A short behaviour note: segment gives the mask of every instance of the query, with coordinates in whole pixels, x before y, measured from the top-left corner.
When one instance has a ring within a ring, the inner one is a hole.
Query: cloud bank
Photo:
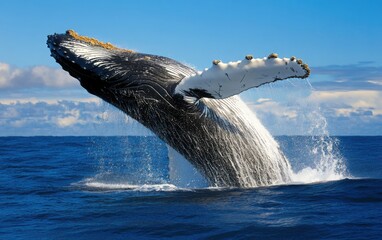
[[[382,91],[382,66],[374,66],[372,62],[361,62],[357,64],[343,65],[334,65],[318,67],[312,67],[312,73],[314,73],[314,77],[315,81],[314,87],[319,90],[338,90],[344,91],[365,89],[366,90],[377,90]]]
[[[19,68],[11,66],[9,64],[0,62],[0,90],[9,89],[34,88],[75,88],[79,86],[79,83],[66,72],[62,70],[57,68],[53,68],[45,66],[36,66],[28,68]]]
[[[56,135],[68,135],[72,136],[85,135],[150,135],[149,131],[113,107],[105,103],[100,100],[90,99],[89,100],[69,101],[65,100],[61,101],[39,101],[33,102],[29,101],[9,102],[4,102],[0,101],[0,136]]]
[[[370,61],[352,65],[313,67],[309,82],[302,80],[283,81],[253,89],[241,95],[264,124],[274,135],[299,135],[320,134],[328,130],[331,135],[382,135],[382,67],[374,65]],[[0,136],[20,135],[150,135],[149,131],[94,96],[90,95],[80,87],[78,81],[70,76],[63,70],[44,66],[38,66],[27,68],[17,68],[5,63],[0,63]]]
[[[359,90],[357,91],[313,91],[306,97],[290,98],[290,101],[278,101],[277,99],[267,98],[247,103],[250,107],[258,116],[266,127],[275,135],[311,135],[322,134],[327,131],[333,135],[382,135],[382,92],[373,90]],[[289,88],[290,91],[293,95],[293,88]]]

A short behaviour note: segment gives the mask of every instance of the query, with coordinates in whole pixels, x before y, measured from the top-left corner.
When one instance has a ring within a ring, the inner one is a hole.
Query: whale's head
[[[83,87],[89,92],[124,110],[132,106],[136,106],[143,101],[147,106],[147,102],[168,100],[173,98],[172,93],[174,90],[175,84],[187,76],[195,74],[194,70],[171,59],[154,55],[144,54],[125,49],[118,48],[109,43],[104,43],[92,38],[81,36],[69,29],[65,34],[54,34],[48,36],[47,44],[51,52],[51,56],[72,76],[78,79]]]

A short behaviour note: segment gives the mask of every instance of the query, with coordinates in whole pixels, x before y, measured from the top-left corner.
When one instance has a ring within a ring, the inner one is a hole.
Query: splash
[[[102,187],[102,183],[111,188],[116,187],[126,188],[145,185],[145,184],[152,185],[164,184],[168,183],[167,162],[163,162],[166,158],[165,144],[156,138],[151,136],[144,137],[128,136],[129,137],[120,136],[118,137],[94,137],[89,150],[89,156],[99,162],[96,165],[96,175],[86,180],[85,183],[95,185]]]
[[[308,120],[311,124],[308,134],[310,137],[306,140],[305,156],[309,166],[307,166],[298,171],[293,172],[291,178],[293,183],[309,183],[331,181],[343,179],[349,177],[344,160],[339,151],[338,146],[339,142],[336,138],[329,136],[327,120],[322,114],[319,108],[318,109],[311,111],[306,115]]]

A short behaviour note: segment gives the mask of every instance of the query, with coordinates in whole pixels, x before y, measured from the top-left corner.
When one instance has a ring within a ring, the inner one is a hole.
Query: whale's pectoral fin
[[[246,56],[243,61],[224,63],[218,60],[214,60],[212,67],[180,81],[175,90],[175,93],[183,95],[185,97],[201,98],[203,97],[220,99],[229,97],[251,88],[258,87],[264,84],[280,80],[291,78],[307,78],[310,73],[309,67],[300,60],[294,57],[288,58],[278,58],[277,54],[270,54],[267,58],[255,59],[251,55]]]

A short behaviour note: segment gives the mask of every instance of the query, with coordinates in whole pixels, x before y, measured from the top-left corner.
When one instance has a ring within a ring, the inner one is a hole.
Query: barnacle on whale
[[[94,46],[98,46],[106,49],[113,50],[120,50],[124,51],[133,52],[132,50],[126,49],[122,49],[115,46],[110,43],[109,42],[105,43],[94,38],[91,38],[86,36],[82,36],[73,30],[68,30],[67,29],[66,34],[76,39],[90,44]]]

